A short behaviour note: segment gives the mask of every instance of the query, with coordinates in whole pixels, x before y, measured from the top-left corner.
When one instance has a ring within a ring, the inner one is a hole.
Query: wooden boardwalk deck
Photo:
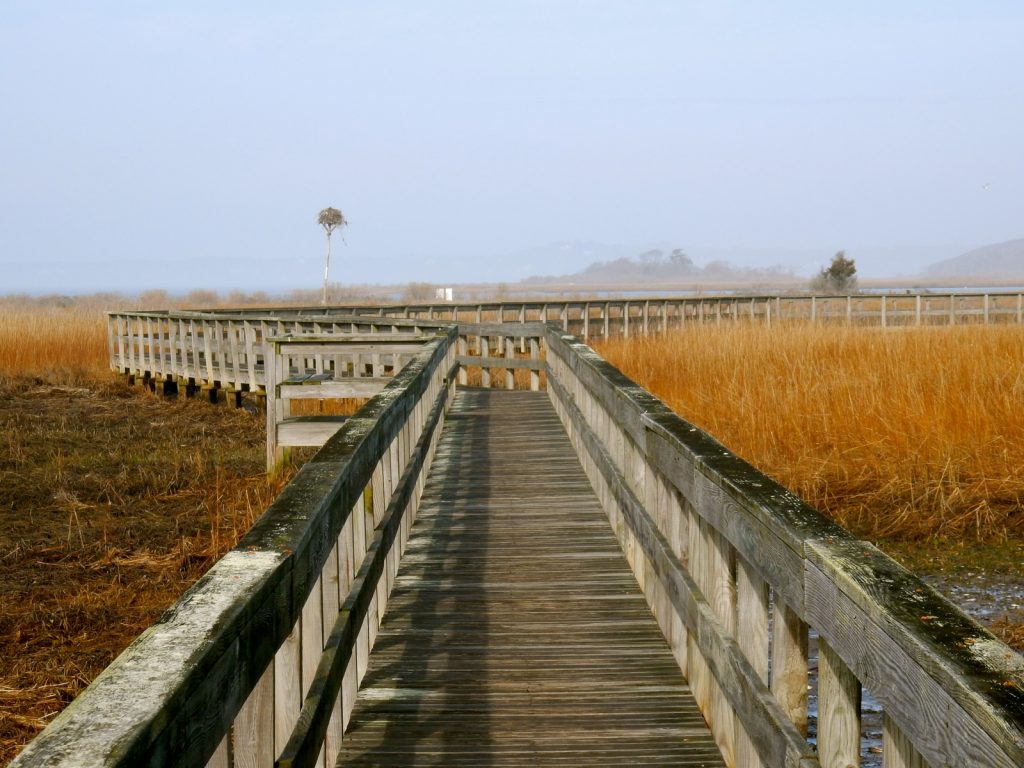
[[[546,393],[467,390],[458,392],[442,434],[423,500],[346,734],[339,765],[660,765],[723,766],[711,735],[640,592]]]

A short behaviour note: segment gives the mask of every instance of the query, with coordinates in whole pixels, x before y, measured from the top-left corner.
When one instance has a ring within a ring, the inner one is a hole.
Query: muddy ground
[[[4,764],[223,553],[265,508],[277,488],[267,486],[264,474],[264,425],[261,416],[196,400],[167,400],[117,380],[54,384],[36,377],[0,382],[0,763]]]

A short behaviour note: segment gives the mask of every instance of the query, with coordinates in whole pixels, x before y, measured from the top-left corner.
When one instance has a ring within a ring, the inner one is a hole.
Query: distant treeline
[[[557,276],[534,276],[524,279],[524,283],[543,283],[560,282],[605,283],[613,281],[640,282],[680,280],[690,280],[694,282],[729,281],[769,281],[792,280],[795,276],[791,269],[778,265],[765,268],[741,268],[720,259],[699,267],[682,249],[677,248],[667,252],[659,249],[648,250],[634,257],[623,257],[607,261],[598,261],[575,273]]]

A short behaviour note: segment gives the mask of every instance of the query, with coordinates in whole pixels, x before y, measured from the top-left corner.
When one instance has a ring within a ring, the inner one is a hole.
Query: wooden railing
[[[324,400],[371,397],[386,386],[394,372],[401,369],[417,348],[432,337],[413,334],[391,333],[359,334],[339,334],[268,337],[265,369],[268,471],[274,471],[282,461],[288,447],[320,446],[339,429],[345,419],[331,416],[293,416],[290,408],[294,400]],[[543,362],[540,349],[545,326],[538,324],[508,324],[457,325],[457,358],[459,383],[466,385],[474,375],[474,383],[488,387],[497,382],[506,389],[541,389]],[[528,380],[517,376],[518,371],[528,375]]]
[[[552,323],[585,340],[662,332],[693,324],[808,322],[893,327],[979,323],[1024,324],[1024,294],[1018,293],[911,294],[832,296],[719,296],[434,304],[406,304],[317,308],[302,307],[162,312],[109,312],[107,318],[110,368],[176,392],[180,383],[191,390],[264,392],[264,340],[276,336],[430,332],[450,324],[487,326],[495,339],[514,335],[500,326]],[[509,355],[490,344],[485,357]]]
[[[268,471],[273,471],[283,459],[287,448],[305,446],[322,446],[340,427],[344,420],[329,416],[292,416],[293,400],[368,399],[384,389],[396,372],[400,371],[423,345],[434,337],[415,334],[385,333],[361,334],[338,333],[329,335],[309,335],[266,338],[264,378],[268,396],[266,402]]]
[[[421,334],[437,331],[444,323],[391,318],[382,319],[337,314],[289,314],[218,312],[183,312],[107,312],[108,352],[111,369],[155,383],[183,384],[196,388],[259,392],[264,391],[265,349],[268,338],[287,336],[354,334]],[[362,362],[380,368],[382,361],[371,357]]]
[[[512,372],[512,386],[523,360],[532,386],[546,386],[642,589],[729,765],[844,768],[859,762],[861,687],[867,687],[884,708],[886,765],[979,766],[1002,768],[1024,764],[1024,677],[1020,657],[879,551],[855,539],[670,410],[556,325],[510,324],[450,327],[426,346],[309,461],[249,533],[155,624],[141,636],[16,759],[13,765],[250,765],[333,765],[398,565],[456,378],[469,366]],[[816,751],[808,741],[808,690],[813,632],[818,646]]]
[[[922,292],[878,294],[866,293],[842,296],[788,295],[710,295],[662,297],[435,303],[401,303],[373,306],[348,305],[319,311],[439,321],[478,323],[553,323],[585,340],[659,332],[693,323],[718,324],[737,321],[769,324],[792,321],[889,327],[981,323],[1024,323],[1024,292],[965,292],[943,293]],[[274,310],[283,315],[311,310],[297,307]]]
[[[677,415],[574,338],[549,327],[546,337],[548,390],[642,588],[730,766],[858,766],[861,742],[861,686],[868,688],[885,710],[885,766],[982,766],[1000,768],[1024,765],[1024,664],[1018,655],[877,549],[856,539]],[[818,708],[816,753],[807,741],[810,632],[818,642]]]
[[[149,628],[17,757],[12,765],[101,765],[270,766],[278,757],[281,764],[333,765],[411,524],[415,518],[424,481],[454,385],[456,334],[454,328],[425,346],[379,395],[366,404],[298,474],[235,549],[220,560],[155,624]]]

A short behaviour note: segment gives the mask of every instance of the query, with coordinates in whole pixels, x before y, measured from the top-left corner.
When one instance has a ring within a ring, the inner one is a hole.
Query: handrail
[[[673,412],[576,339],[550,327],[547,334],[548,390],[615,527],[654,612],[688,676],[723,753],[745,764],[759,754],[766,765],[801,765],[811,757],[793,747],[791,726],[800,734],[807,729],[808,629],[819,632],[820,653],[818,754],[823,766],[845,765],[859,754],[860,685],[865,684],[884,707],[889,759],[926,759],[930,765],[1011,766],[1024,764],[1024,661],[913,575],[867,543],[859,541]],[[774,706],[763,700],[765,683],[791,724],[766,728],[771,719],[751,711]],[[768,678],[769,588],[773,596],[772,671]],[[756,705],[746,698],[758,688]]]
[[[203,310],[108,312],[108,354],[112,370],[142,377],[151,383],[161,377],[188,380],[188,386],[257,391],[263,386],[260,362],[264,337],[289,333],[328,333],[369,331],[433,331],[452,323],[504,325],[553,322],[585,340],[661,332],[691,324],[807,322],[888,327],[907,326],[956,325],[969,322],[1024,324],[1024,292],[929,292],[912,294],[858,294],[842,296],[790,295],[701,295],[693,296],[598,298],[474,302]]]
[[[15,765],[227,765],[229,751],[238,764],[275,759],[274,734],[288,734],[298,718],[303,694],[309,689],[324,646],[323,627],[332,627],[353,575],[375,551],[366,546],[396,492],[405,493],[399,478],[412,465],[427,470],[422,452],[413,459],[413,448],[422,432],[440,397],[453,386],[455,331],[454,327],[424,348],[379,395],[372,399],[307,463],[242,540],[125,651],[14,760]],[[373,620],[359,633],[357,657],[347,677],[358,683],[376,630]],[[340,729],[353,702],[347,697],[332,718],[327,738],[335,755],[340,744]],[[377,589],[372,599],[374,619],[387,598],[387,589]],[[393,573],[401,546],[392,551],[387,572]],[[233,730],[231,750],[225,736]]]
[[[322,749],[336,702],[342,687],[343,674],[351,663],[358,635],[364,626],[374,597],[379,594],[381,578],[392,579],[393,573],[384,573],[388,560],[399,537],[400,527],[407,522],[409,509],[418,501],[417,495],[422,489],[422,474],[432,455],[440,433],[439,426],[450,395],[450,388],[445,387],[437,396],[396,490],[367,550],[367,554],[339,613],[325,646],[312,684],[305,697],[297,723],[281,755],[274,764],[283,768],[297,768],[314,765]]]

